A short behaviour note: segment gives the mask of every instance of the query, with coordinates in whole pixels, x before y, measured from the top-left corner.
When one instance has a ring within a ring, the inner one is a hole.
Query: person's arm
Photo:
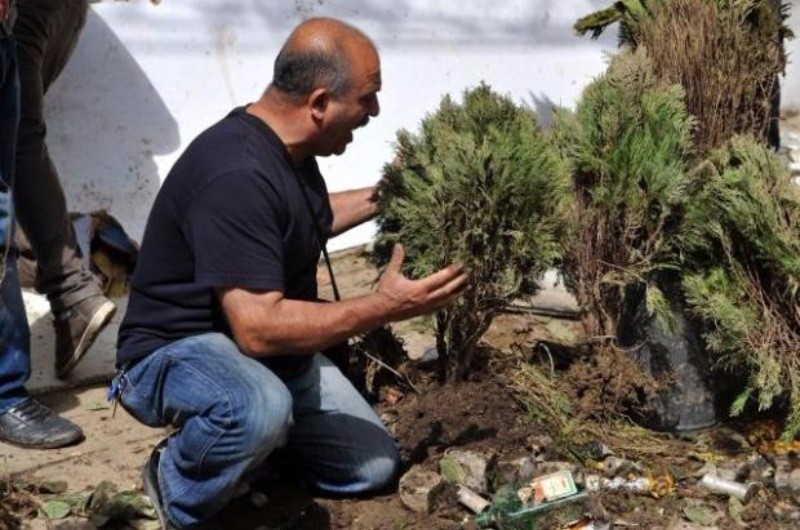
[[[374,292],[368,295],[335,302],[315,302],[286,299],[280,291],[255,291],[239,288],[218,289],[222,307],[230,325],[235,342],[245,354],[256,357],[312,353],[392,321],[402,320],[434,311],[449,304],[461,293],[468,279],[461,266],[452,265],[422,279],[411,280],[402,275],[401,269],[404,253],[401,245],[396,245],[391,259]]]
[[[330,194],[330,202],[333,213],[333,220],[331,233],[331,237],[338,235],[374,217],[377,212],[377,205],[374,200],[375,186],[364,188],[333,193]]]
[[[0,22],[3,22],[7,18],[9,11],[10,0],[0,0]]]

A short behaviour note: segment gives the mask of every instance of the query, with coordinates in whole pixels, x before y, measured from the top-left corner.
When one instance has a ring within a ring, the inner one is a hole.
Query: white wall
[[[790,28],[794,33],[796,37],[786,43],[787,50],[789,54],[789,63],[786,69],[786,74],[782,80],[782,86],[781,103],[784,110],[800,111],[800,58],[797,57],[800,52],[800,0],[792,0],[790,1],[782,0],[791,5],[791,14],[788,24]]]

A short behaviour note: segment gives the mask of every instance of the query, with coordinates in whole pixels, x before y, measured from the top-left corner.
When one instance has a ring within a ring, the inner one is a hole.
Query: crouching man
[[[380,66],[376,47],[362,32],[336,19],[318,18],[301,23],[291,34],[275,60],[273,81],[258,102],[237,109],[196,138],[175,164],[160,190],[147,224],[127,312],[120,330],[117,361],[121,404],[136,418],[151,426],[173,425],[178,429],[155,449],[144,470],[145,485],[167,528],[209,527],[242,481],[257,474],[272,450],[284,446],[302,480],[325,493],[358,494],[383,487],[393,482],[399,465],[396,444],[369,406],[320,350],[386,323],[431,312],[453,301],[468,280],[457,264],[417,281],[402,276],[403,251],[400,245],[372,294],[330,303],[317,302],[316,265],[326,239],[371,218],[376,213],[372,187],[329,195],[314,157],[343,154],[355,130],[379,114]]]

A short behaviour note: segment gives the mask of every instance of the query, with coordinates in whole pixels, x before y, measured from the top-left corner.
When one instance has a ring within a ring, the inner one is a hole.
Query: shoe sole
[[[56,372],[57,378],[64,379],[68,377],[71,372],[83,358],[101,330],[107,325],[116,312],[116,306],[110,301],[106,301],[95,312],[80,339],[70,360]]]
[[[76,445],[85,439],[85,435],[81,434],[80,436],[69,438],[65,440],[56,442],[52,442],[44,444],[26,444],[10,440],[6,438],[0,438],[0,442],[24,449],[45,450],[63,448]]]
[[[0,442],[26,449],[41,449],[41,450],[62,448],[77,444],[85,439],[85,435],[82,430],[78,430],[72,436],[46,443],[23,443],[6,437],[5,433],[0,432]]]
[[[43,450],[63,448],[78,444],[85,439],[85,435],[81,433],[72,437],[57,441],[40,444],[26,444],[12,440],[3,436],[0,436],[0,442],[17,447],[25,449]]]
[[[159,464],[160,457],[154,461],[153,455],[151,455],[142,471],[142,480],[144,493],[148,498],[156,514],[162,529],[165,530],[170,530],[175,528],[169,521],[164,513],[161,496],[158,490],[158,474],[157,467]],[[163,442],[157,445],[153,451],[159,451]],[[152,471],[151,477],[151,466],[155,465],[156,469]]]

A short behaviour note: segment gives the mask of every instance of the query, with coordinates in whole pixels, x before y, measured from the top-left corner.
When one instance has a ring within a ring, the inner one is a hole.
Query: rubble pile
[[[514,459],[506,459],[499,455],[459,449],[448,449],[440,459],[437,472],[417,465],[403,476],[400,483],[400,499],[410,511],[429,514],[444,502],[457,503],[462,507],[464,528],[495,528],[499,530],[519,530],[528,528],[577,529],[606,529],[633,526],[668,529],[717,528],[746,528],[749,521],[765,522],[763,510],[771,512],[768,518],[780,528],[794,528],[800,524],[800,441],[782,442],[773,438],[781,431],[771,422],[766,441],[758,432],[760,424],[751,427],[752,433],[746,436],[729,429],[695,435],[691,440],[691,447],[710,450],[690,451],[684,455],[665,455],[656,462],[632,460],[615,454],[602,442],[596,441],[586,447],[587,459],[581,464],[551,459],[553,447],[541,445],[538,452]],[[636,506],[641,502],[661,503],[661,508],[647,518]]]

